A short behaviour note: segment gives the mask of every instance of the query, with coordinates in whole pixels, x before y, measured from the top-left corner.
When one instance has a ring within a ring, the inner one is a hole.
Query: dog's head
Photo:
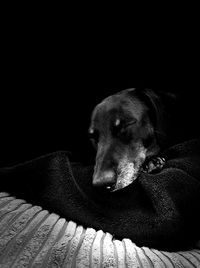
[[[97,151],[96,158],[96,162],[94,170],[93,181],[94,186],[104,187],[113,191],[123,188],[131,183],[137,178],[140,169],[146,158],[147,157],[158,154],[160,148],[159,143],[160,138],[159,137],[162,133],[161,120],[162,122],[162,105],[159,96],[151,90],[147,89],[127,89],[108,97],[96,106],[92,114],[91,123],[89,130],[89,134],[93,144]]]

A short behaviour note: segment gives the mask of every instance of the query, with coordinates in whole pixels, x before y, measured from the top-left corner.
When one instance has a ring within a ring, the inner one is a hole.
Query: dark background
[[[109,31],[105,33],[100,30],[80,26],[72,28],[67,25],[63,28],[55,27],[47,21],[39,25],[18,19],[17,23],[12,21],[9,26],[7,19],[2,40],[3,48],[1,52],[1,70],[0,117],[1,121],[0,136],[0,166],[7,166],[16,164],[44,154],[59,150],[66,150],[73,151],[83,161],[94,158],[93,150],[88,140],[87,135],[91,113],[95,105],[105,97],[118,91],[126,88],[139,86],[171,91],[182,95],[183,102],[180,120],[185,124],[186,130],[192,136],[198,136],[199,113],[200,109],[198,93],[199,89],[198,44],[196,34],[188,31],[186,36],[184,27],[174,34],[163,29],[162,34],[158,31],[153,36],[152,29],[146,31],[146,35],[142,32],[143,38],[130,35],[130,32],[119,36],[117,31]]]

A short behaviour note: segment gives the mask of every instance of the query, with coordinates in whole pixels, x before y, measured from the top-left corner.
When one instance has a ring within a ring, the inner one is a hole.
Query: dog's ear
[[[136,97],[146,105],[149,109],[149,116],[151,121],[153,125],[159,141],[165,139],[165,133],[167,136],[167,131],[168,123],[171,119],[171,115],[173,115],[173,111],[176,103],[176,95],[170,92],[167,92],[158,90],[154,90],[146,88],[135,88],[133,89],[128,89],[127,92],[130,96]]]

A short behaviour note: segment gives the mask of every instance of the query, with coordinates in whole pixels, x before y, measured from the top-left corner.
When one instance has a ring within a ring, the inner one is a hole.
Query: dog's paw
[[[143,168],[143,172],[148,173],[155,173],[160,171],[163,167],[165,163],[165,159],[161,157],[152,157],[152,159],[151,157],[147,163],[146,162]]]

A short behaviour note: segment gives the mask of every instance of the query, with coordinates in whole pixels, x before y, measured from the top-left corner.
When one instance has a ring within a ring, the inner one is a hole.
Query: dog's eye
[[[134,119],[127,121],[122,121],[121,124],[118,124],[113,127],[113,134],[117,136],[125,135],[129,129],[129,127],[130,127],[136,123],[137,121]]]
[[[132,127],[136,122],[136,120],[131,120],[133,121],[130,121],[126,123],[124,123],[120,130],[121,134],[122,133],[126,132],[129,128],[130,127]]]
[[[124,128],[126,128],[135,124],[137,122],[134,118],[134,120],[132,120],[124,124]]]

